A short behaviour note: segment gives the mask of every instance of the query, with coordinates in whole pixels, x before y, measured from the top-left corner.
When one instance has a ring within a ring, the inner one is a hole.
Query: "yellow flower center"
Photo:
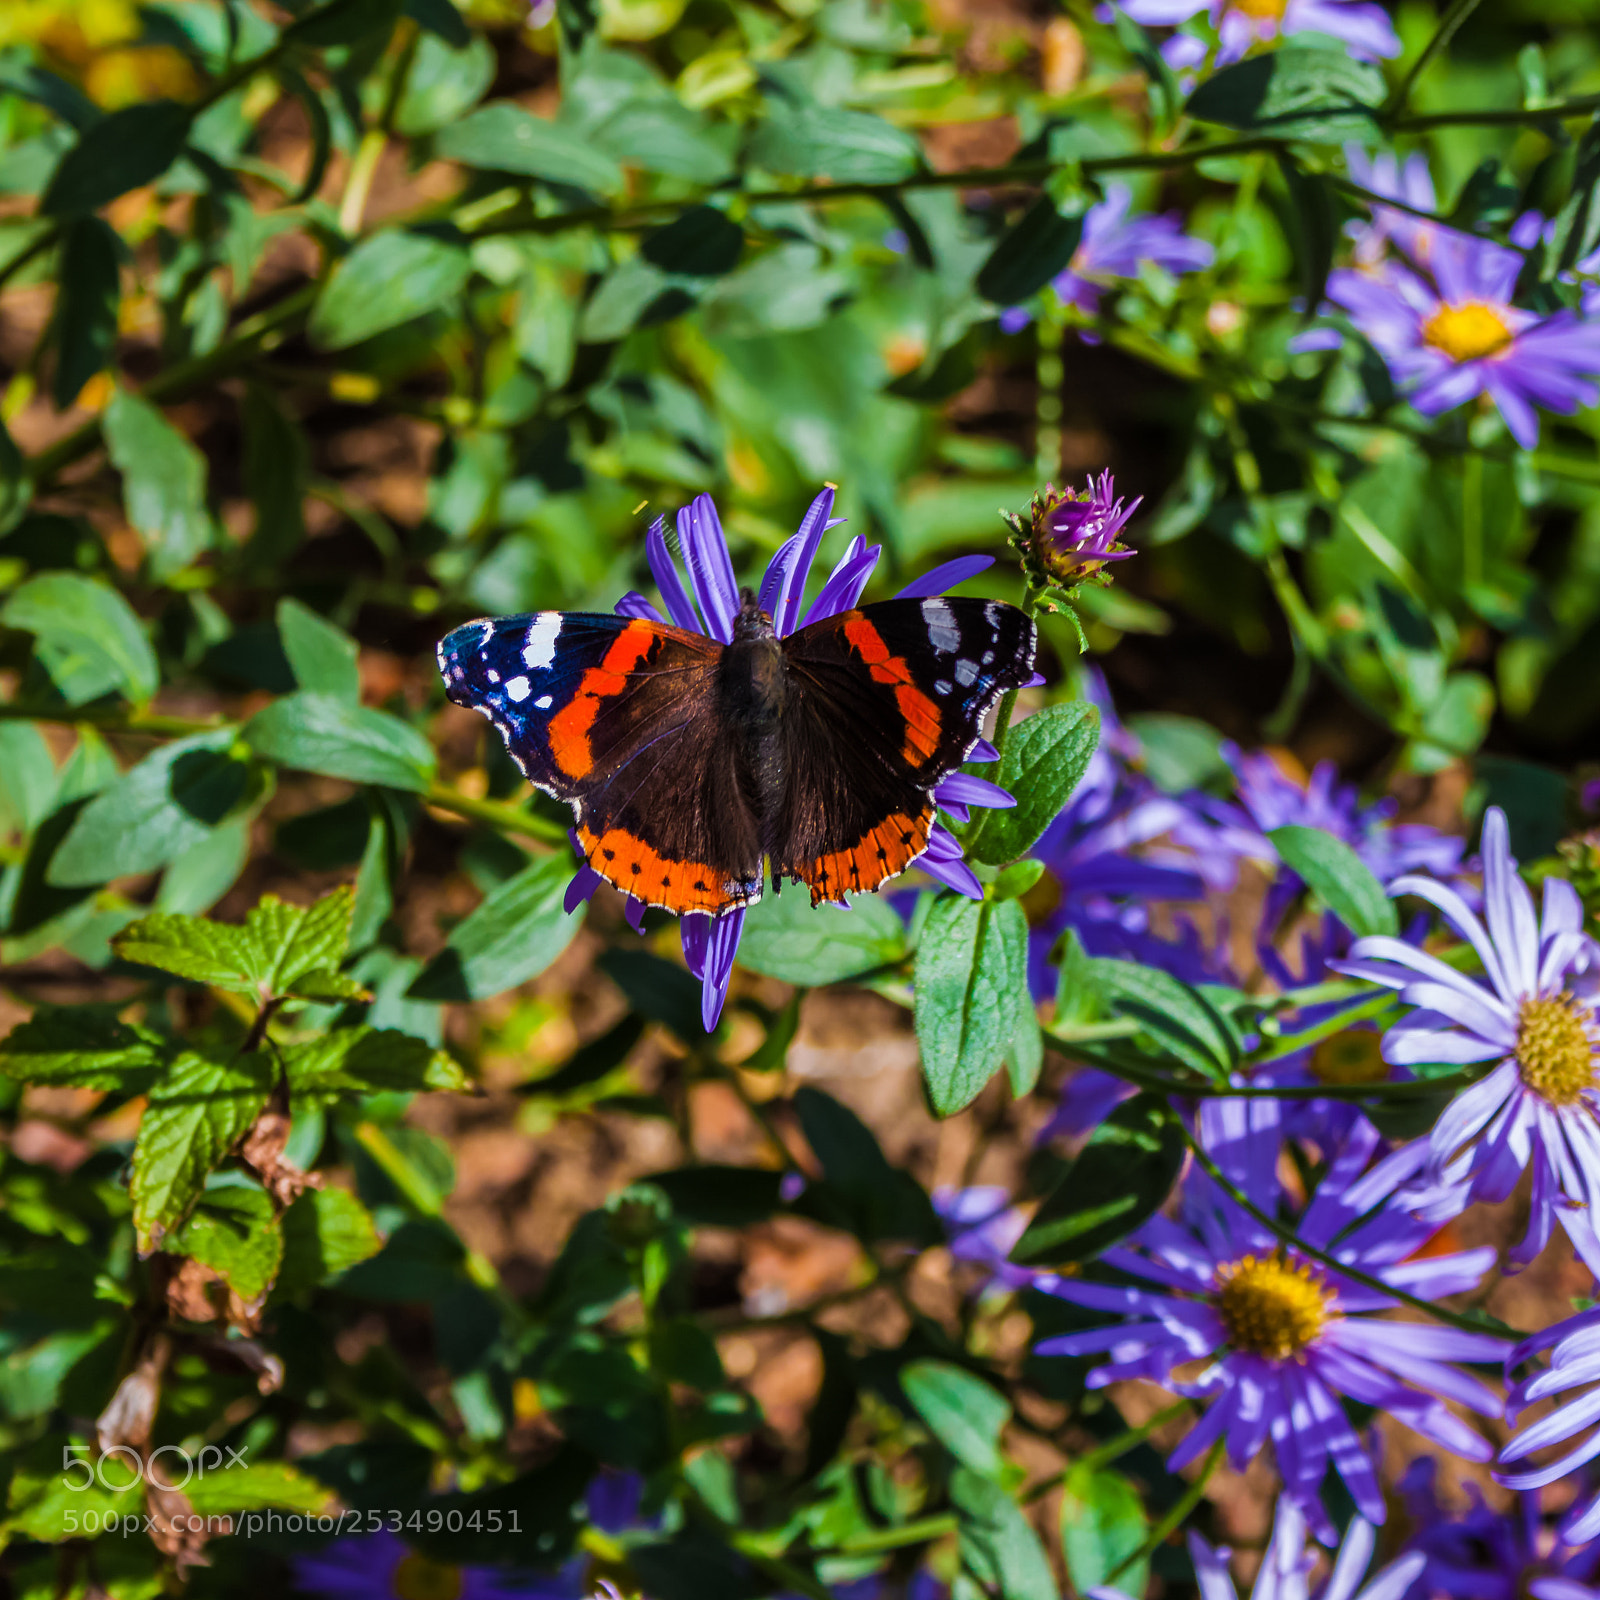
[[[1307,1262],[1292,1260],[1282,1249],[1267,1257],[1248,1256],[1219,1266],[1215,1275],[1216,1301],[1231,1347],[1281,1361],[1300,1355],[1317,1337],[1333,1313],[1333,1296],[1318,1272]]]
[[[403,1558],[395,1569],[392,1579],[392,1591],[397,1600],[459,1600],[462,1593],[461,1573],[457,1567],[436,1562],[420,1554],[412,1553]]]
[[[1255,19],[1278,21],[1282,19],[1286,7],[1286,0],[1233,0],[1232,10]]]
[[[1310,1070],[1319,1082],[1332,1085],[1347,1085],[1380,1082],[1388,1077],[1388,1064],[1382,1059],[1380,1035],[1369,1029],[1347,1029],[1322,1040],[1312,1051]]]
[[[1424,340],[1457,362],[1479,360],[1499,354],[1512,343],[1513,333],[1505,316],[1499,308],[1480,301],[1469,301],[1456,305],[1442,305],[1425,321],[1422,330]]]
[[[1524,1083],[1554,1106],[1565,1106],[1577,1103],[1583,1091],[1593,1086],[1596,1066],[1594,1048],[1578,1010],[1569,995],[1548,998],[1529,998],[1521,1004],[1515,1057]]]

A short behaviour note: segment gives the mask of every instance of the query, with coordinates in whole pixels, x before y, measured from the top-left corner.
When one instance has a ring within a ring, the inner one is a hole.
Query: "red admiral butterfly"
[[[597,874],[641,901],[679,913],[723,913],[759,900],[767,865],[777,886],[784,877],[810,885],[813,904],[876,888],[911,865],[927,849],[935,811],[933,792],[978,746],[984,717],[1005,691],[1031,681],[1037,636],[1033,622],[1014,606],[975,597],[896,599],[830,615],[782,636],[748,589],[732,622],[730,643],[638,616],[550,612],[474,621],[453,630],[439,645],[439,662],[450,700],[487,716],[532,784],[573,806],[580,848]]]

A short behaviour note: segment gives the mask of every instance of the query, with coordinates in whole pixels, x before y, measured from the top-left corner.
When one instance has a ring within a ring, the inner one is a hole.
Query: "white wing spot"
[[[993,665],[995,658],[995,653],[992,649],[984,652],[981,664],[986,667]]]
[[[935,650],[942,653],[954,653],[960,646],[960,631],[950,607],[943,599],[929,598],[921,601],[921,612],[928,630],[929,641]]]
[[[500,675],[496,669],[492,668],[487,668],[485,672],[485,676],[490,683],[497,683],[501,682]]]
[[[947,680],[940,680],[935,682],[934,686],[937,693],[941,696],[946,696],[952,692],[953,686],[951,682]]]
[[[512,701],[519,702],[525,700],[531,692],[531,685],[527,676],[519,676],[507,681],[505,686],[507,694]]]
[[[524,662],[531,669],[540,670],[547,669],[553,662],[557,643],[562,629],[562,615],[558,612],[542,612],[536,615],[528,631],[523,651]]]
[[[954,670],[955,681],[965,687],[969,687],[975,682],[978,676],[978,665],[969,659],[959,659],[956,664]]]
[[[1000,603],[991,600],[985,607],[985,616],[992,626],[998,630],[1003,614]]]
[[[547,694],[536,699],[534,702],[536,708],[542,710],[547,710],[553,705],[553,697]]]

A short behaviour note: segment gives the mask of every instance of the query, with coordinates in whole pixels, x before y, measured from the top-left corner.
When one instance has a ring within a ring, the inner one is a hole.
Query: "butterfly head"
[[[772,616],[760,607],[756,594],[750,587],[744,587],[741,591],[741,605],[734,622],[733,638],[735,643],[756,640],[771,640],[777,638]]]

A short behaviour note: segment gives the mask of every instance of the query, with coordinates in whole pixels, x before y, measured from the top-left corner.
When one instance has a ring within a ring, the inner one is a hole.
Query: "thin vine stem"
[[[1443,50],[1459,28],[1476,8],[1481,0],[1452,0],[1450,7],[1440,21],[1423,49],[1412,63],[1384,106],[1383,117],[1393,120],[1402,112],[1418,79],[1428,66]]]
[[[1222,1459],[1226,1441],[1219,1438],[1207,1454],[1199,1474],[1170,1509],[1152,1529],[1143,1543],[1120,1561],[1106,1579],[1108,1585],[1141,1560],[1148,1559],[1185,1521],[1202,1499],[1210,1479]]]

